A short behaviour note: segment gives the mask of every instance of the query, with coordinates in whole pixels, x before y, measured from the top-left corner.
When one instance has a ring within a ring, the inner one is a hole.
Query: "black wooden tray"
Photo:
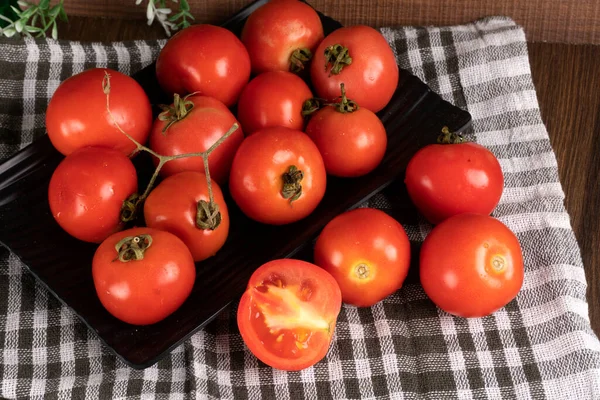
[[[231,227],[228,241],[215,257],[197,264],[197,279],[192,293],[182,307],[166,319],[151,326],[137,327],[118,321],[104,309],[96,296],[91,273],[91,263],[96,245],[81,242],[69,236],[57,225],[50,212],[47,197],[47,187],[53,171],[63,157],[52,146],[47,136],[41,137],[0,165],[0,242],[17,256],[43,285],[74,312],[116,355],[133,368],[142,369],[153,364],[188,337],[204,326],[232,302],[237,300],[243,291],[252,272],[263,263],[273,259],[299,256],[298,251],[312,240],[332,217],[363,202],[396,179],[402,180],[408,160],[420,147],[433,142],[444,125],[459,133],[470,124],[471,118],[468,113],[444,101],[419,79],[401,69],[398,88],[388,106],[379,113],[388,133],[388,148],[382,163],[375,171],[361,178],[349,179],[328,178],[326,194],[319,206],[309,217],[293,224],[279,227],[262,225],[245,217],[226,193],[230,211]],[[159,89],[152,65],[132,76],[143,86],[153,105],[167,101]],[[244,8],[223,25],[238,35],[247,16],[267,0],[260,0]],[[326,35],[342,25],[320,13]],[[135,163],[148,162],[142,156]],[[407,213],[415,210],[407,207]]]

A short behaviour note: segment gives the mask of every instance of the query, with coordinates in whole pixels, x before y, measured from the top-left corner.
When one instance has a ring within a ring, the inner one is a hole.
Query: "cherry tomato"
[[[280,259],[265,263],[254,272],[240,301],[237,312],[237,321],[241,336],[247,347],[259,360],[276,369],[294,371],[305,369],[317,363],[326,356],[334,333],[337,317],[341,309],[341,296],[339,287],[333,277],[325,271],[311,263],[292,259]]]
[[[417,208],[431,223],[436,224],[451,216],[466,212],[485,214],[489,215],[496,207],[503,193],[504,179],[500,164],[492,152],[477,143],[468,142],[452,144],[431,144],[420,149],[410,160],[406,170],[405,183],[410,197]]]
[[[121,209],[124,201],[131,195],[137,192],[137,176],[135,168],[129,158],[116,149],[97,147],[84,147],[73,152],[62,160],[53,173],[48,188],[48,196],[50,209],[54,218],[61,227],[72,236],[82,241],[98,243],[123,228],[120,217]]]
[[[238,150],[233,161],[229,185],[231,195],[236,203],[247,216],[261,223],[279,225],[295,222],[309,215],[317,206],[324,196],[326,184],[326,172],[319,150],[309,137],[302,132],[288,128],[277,127],[264,129],[246,138]]]
[[[388,104],[398,84],[399,76],[399,70],[394,54],[386,40],[380,32],[368,26],[357,25],[337,29],[326,37],[319,45],[315,52],[311,65],[311,79],[316,92],[319,97],[332,101],[339,96],[340,83],[344,83],[347,91],[347,96],[355,101],[361,106],[377,113]]]
[[[312,97],[312,93],[304,81],[294,73],[279,71],[262,73],[250,81],[241,94],[238,105],[237,116],[246,134],[250,135],[263,128],[280,126],[300,130],[304,129],[304,118],[302,114],[302,109],[304,102]]]
[[[186,245],[190,250],[195,261],[201,261],[214,255],[223,245],[227,238],[229,230],[229,213],[221,190],[214,180],[211,184],[214,200],[220,213],[220,218],[211,220],[206,217],[206,212],[210,202],[206,177],[203,173],[192,171],[177,173],[167,178],[154,188],[146,200],[144,206],[145,221],[148,227],[171,232],[184,241]]]
[[[181,95],[197,92],[204,95],[216,98],[229,107],[235,104],[243,87],[247,84],[250,77],[251,65],[248,53],[242,42],[230,31],[224,28],[208,24],[198,24],[186,28],[178,32],[165,44],[156,61],[156,74],[158,82],[164,91],[171,96],[177,93]]]
[[[523,284],[524,274],[522,251],[518,240],[508,227],[498,220],[486,215],[465,213],[451,217],[438,225],[428,234],[422,246],[420,256],[420,279],[425,292],[438,307],[451,314],[462,317],[482,317],[493,313],[507,304],[516,297]]]
[[[407,275],[410,263],[410,245],[407,235],[400,223],[384,212],[376,209],[368,208],[358,208],[339,215],[329,222],[318,237],[314,250],[314,262],[333,275],[340,287],[344,303],[362,307],[370,307],[400,289]]]
[[[256,74],[268,71],[287,71],[298,72],[303,70],[324,35],[320,17],[312,7],[303,2],[295,0],[270,1],[250,14],[244,25],[241,35],[241,39],[247,49],[251,59],[252,71]]]
[[[115,148],[127,155],[136,148],[135,144],[119,131],[107,110],[107,100],[103,88],[103,81],[107,71],[110,76],[110,111],[120,127],[138,142],[145,143],[152,125],[152,111],[147,95],[139,84],[132,78],[119,72],[106,68],[92,68],[70,77],[60,84],[50,99],[46,112],[46,127],[49,138],[56,149],[65,156],[78,149],[87,146],[94,146]]]
[[[327,172],[332,175],[340,177],[356,177],[364,175],[370,172],[378,166],[383,158],[387,147],[387,137],[385,128],[380,119],[372,111],[347,101],[344,96],[343,101],[333,106],[327,106],[319,110],[312,116],[307,125],[306,132],[316,144],[322,155]]]
[[[207,150],[224,135],[237,121],[235,117],[225,105],[214,98],[198,95],[194,95],[183,99],[179,99],[170,106],[172,110],[162,114],[165,119],[169,114],[176,120],[169,125],[170,120],[161,120],[160,116],[156,120],[153,126],[149,142],[151,148],[162,155],[172,155],[202,152]],[[214,150],[209,156],[209,165],[211,178],[223,185],[227,180],[234,154],[244,138],[242,128],[238,127],[236,131]],[[186,157],[166,162],[161,170],[161,175],[165,177],[184,171],[204,171],[203,161],[201,157]],[[177,121],[179,104],[184,101],[189,102],[190,109]],[[154,163],[158,164],[158,159],[154,158]]]
[[[145,227],[129,229],[113,234],[100,244],[94,255],[92,263],[92,274],[96,292],[101,303],[110,314],[124,322],[135,325],[149,325],[161,321],[179,308],[190,294],[194,284],[196,275],[195,264],[189,251],[183,242],[171,233]]]

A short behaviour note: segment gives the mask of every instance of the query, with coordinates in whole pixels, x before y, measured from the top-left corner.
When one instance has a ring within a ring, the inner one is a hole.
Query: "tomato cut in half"
[[[298,371],[314,365],[326,356],[334,333],[337,318],[341,309],[341,292],[334,278],[324,270],[313,264],[303,261],[291,259],[279,259],[265,263],[254,272],[240,301],[237,313],[237,321],[240,333],[247,347],[259,360],[276,369],[291,371]]]

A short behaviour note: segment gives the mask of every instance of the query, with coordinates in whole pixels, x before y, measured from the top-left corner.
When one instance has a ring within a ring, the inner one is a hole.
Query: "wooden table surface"
[[[537,92],[543,120],[547,127],[557,158],[560,178],[566,196],[565,205],[571,217],[571,222],[580,246],[588,284],[589,313],[593,329],[600,337],[600,235],[600,180],[598,176],[600,169],[600,62],[600,46],[596,45],[532,42],[528,46],[533,79]],[[106,41],[165,38],[164,33],[156,24],[148,28],[144,20],[88,17],[71,17],[68,24],[59,25],[61,39],[92,41]]]

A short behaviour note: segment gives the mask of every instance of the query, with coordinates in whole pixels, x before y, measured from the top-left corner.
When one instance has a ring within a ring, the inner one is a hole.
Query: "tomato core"
[[[304,282],[300,284],[286,285],[282,279],[276,276],[272,276],[254,288],[254,301],[251,306],[252,324],[259,337],[267,339],[260,341],[268,351],[286,358],[299,358],[304,355],[299,351],[309,348],[311,339],[319,332],[329,335],[330,322],[321,316],[308,302],[312,295],[313,290],[310,282]]]

